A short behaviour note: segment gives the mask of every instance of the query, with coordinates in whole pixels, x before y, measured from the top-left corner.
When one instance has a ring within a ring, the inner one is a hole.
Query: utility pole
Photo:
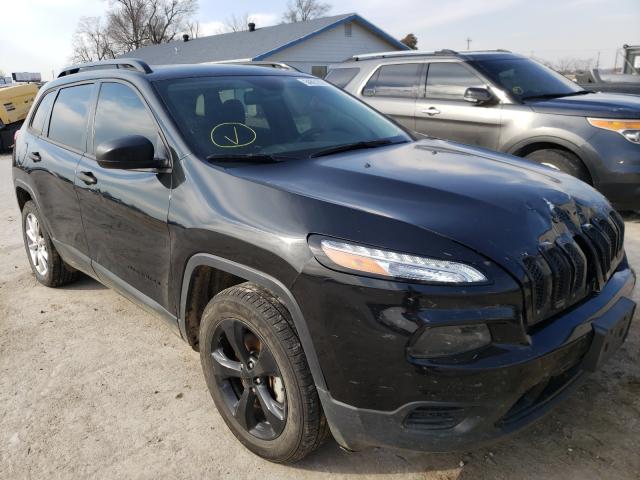
[[[472,39],[468,37],[466,39],[467,46],[467,50],[470,50],[470,45],[472,41]]]

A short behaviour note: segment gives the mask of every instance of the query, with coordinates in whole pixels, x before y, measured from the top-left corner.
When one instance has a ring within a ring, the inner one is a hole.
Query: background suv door
[[[465,64],[454,61],[435,61],[427,64],[426,85],[423,98],[417,99],[415,112],[416,124],[415,129],[419,132],[437,137],[485,147],[495,150],[498,146],[501,124],[501,106],[498,102],[485,105],[478,105],[467,102],[463,97],[467,88],[474,87],[489,87],[487,83]]]
[[[168,155],[160,136],[159,128],[141,96],[129,84],[108,81],[100,84],[93,122],[93,132],[88,153],[80,162],[76,182],[83,220],[94,270],[102,282],[143,303],[152,307],[160,314],[170,311],[167,290],[170,254],[170,245],[167,219],[171,187],[171,174],[157,171],[107,169],[100,166],[95,159],[95,148],[102,142],[130,135],[144,135],[156,146],[156,157]]]
[[[45,93],[38,105],[27,131],[27,154],[22,167],[30,173],[37,197],[37,203],[56,248],[62,257],[69,265],[84,271],[91,271],[89,254],[81,220],[79,203],[74,187],[74,179],[76,168],[86,148],[87,128],[90,106],[95,92],[93,83],[84,83],[63,88]]]
[[[415,130],[415,119],[414,115],[416,99],[420,91],[424,89],[423,79],[424,75],[424,64],[420,62],[406,62],[408,63],[385,64],[380,66],[368,80],[361,93],[364,100],[379,111],[389,116],[410,130]]]

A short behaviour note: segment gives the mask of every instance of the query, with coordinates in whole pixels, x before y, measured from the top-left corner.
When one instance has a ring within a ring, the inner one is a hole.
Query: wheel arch
[[[588,173],[592,184],[594,176],[589,164],[584,160],[587,156],[577,145],[572,142],[556,137],[535,137],[524,140],[513,145],[506,150],[506,153],[517,156],[522,157],[539,150],[552,149],[563,150],[575,155]]]
[[[185,267],[181,288],[178,323],[181,335],[192,347],[197,348],[193,341],[193,333],[189,331],[187,322],[190,296],[197,281],[198,268],[208,267],[231,276],[228,286],[246,281],[252,282],[268,290],[281,300],[290,313],[313,377],[316,388],[327,391],[326,383],[310,333],[301,310],[291,291],[279,280],[265,273],[245,265],[207,253],[199,253],[191,256]]]

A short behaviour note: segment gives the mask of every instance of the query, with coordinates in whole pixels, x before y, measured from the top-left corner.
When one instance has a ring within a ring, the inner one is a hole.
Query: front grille
[[[557,218],[567,227],[567,233],[557,237],[553,242],[545,241],[540,246],[538,255],[524,257],[523,264],[528,275],[531,295],[528,319],[529,326],[538,323],[556,314],[592,293],[601,289],[614,271],[623,255],[624,223],[619,215],[614,210],[607,216],[600,216],[580,225],[564,210],[556,209]]]

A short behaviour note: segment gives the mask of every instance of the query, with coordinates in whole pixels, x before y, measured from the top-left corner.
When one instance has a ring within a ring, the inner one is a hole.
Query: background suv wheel
[[[26,201],[22,211],[22,229],[24,242],[31,268],[37,279],[41,284],[51,287],[57,287],[65,285],[77,279],[78,272],[64,263],[55,248],[44,226],[40,212],[33,201]]]
[[[577,156],[570,152],[559,149],[541,149],[528,154],[524,157],[546,166],[564,172],[577,178],[588,184],[592,184],[591,176],[582,162]]]
[[[328,434],[328,429],[305,356],[286,309],[271,293],[249,282],[222,291],[211,300],[203,314],[200,330],[200,354],[207,385],[220,414],[235,436],[250,450],[266,459],[276,462],[293,462],[299,460],[318,447]]]

